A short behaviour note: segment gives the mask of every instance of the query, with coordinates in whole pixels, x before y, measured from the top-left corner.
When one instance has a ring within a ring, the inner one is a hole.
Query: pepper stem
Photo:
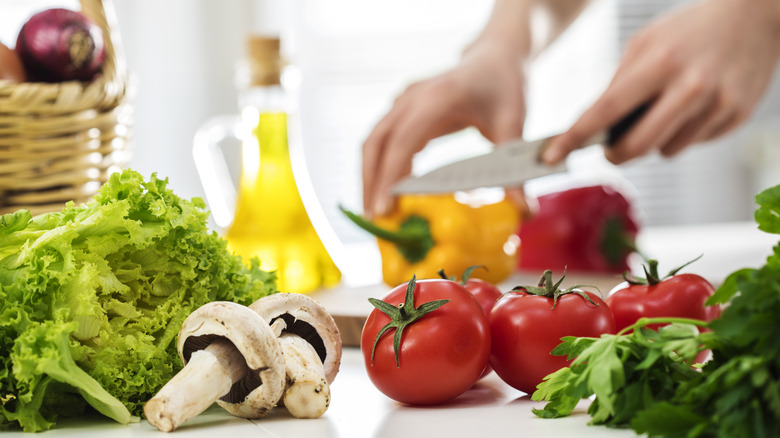
[[[356,225],[380,239],[393,243],[405,259],[410,263],[415,263],[424,259],[434,244],[428,220],[418,215],[410,215],[401,223],[398,230],[390,230],[380,227],[369,220],[355,213],[348,210],[342,206],[338,208]]]
[[[635,252],[646,259],[637,246],[634,235],[628,232],[622,219],[618,216],[613,216],[606,219],[603,225],[602,232],[602,237],[599,243],[599,248],[604,259],[608,263],[611,268],[619,267],[630,253]]]

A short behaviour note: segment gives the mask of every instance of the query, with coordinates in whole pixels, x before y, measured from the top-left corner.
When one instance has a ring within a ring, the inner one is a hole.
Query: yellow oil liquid
[[[287,131],[287,114],[277,112],[261,112],[257,126],[253,129],[253,139],[244,145],[243,163],[236,210],[234,220],[225,235],[229,248],[246,259],[257,256],[263,269],[277,271],[279,291],[303,293],[335,285],[340,281],[341,275],[318,235],[307,213],[294,178],[289,153]]]

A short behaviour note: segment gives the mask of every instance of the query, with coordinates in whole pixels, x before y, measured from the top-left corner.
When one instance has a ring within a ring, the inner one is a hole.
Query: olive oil
[[[341,274],[322,242],[307,212],[293,172],[288,140],[288,112],[277,103],[284,102],[284,91],[279,84],[277,75],[268,75],[266,68],[264,79],[253,83],[243,113],[244,118],[253,126],[252,135],[243,141],[242,166],[235,216],[225,235],[229,248],[246,259],[257,256],[263,269],[276,271],[279,291],[305,293],[323,287],[333,286],[341,280]]]

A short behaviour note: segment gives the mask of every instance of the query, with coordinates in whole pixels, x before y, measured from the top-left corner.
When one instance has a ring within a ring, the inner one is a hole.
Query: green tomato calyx
[[[395,306],[379,299],[369,298],[369,302],[377,309],[387,315],[392,320],[381,328],[377,334],[372,347],[371,360],[371,364],[373,364],[376,346],[382,336],[391,329],[395,327],[395,332],[393,340],[393,344],[396,366],[400,368],[399,352],[402,334],[406,327],[450,301],[446,299],[436,300],[424,303],[417,307],[414,306],[414,291],[416,287],[416,276],[413,276],[407,286],[405,301]]]
[[[447,276],[443,268],[438,271],[438,275],[443,279],[452,281],[457,282],[462,285],[465,285],[468,280],[473,272],[474,271],[479,268],[482,268],[488,271],[487,267],[483,265],[473,265],[464,270],[459,283],[457,277],[453,276]]]
[[[632,275],[628,271],[624,272],[623,277],[625,281],[632,285],[655,285],[666,279],[674,276],[682,269],[700,259],[703,255],[703,254],[673,269],[663,277],[660,276],[658,272],[658,261],[654,259],[646,259],[646,263],[643,265],[643,269],[645,276],[644,278]]]
[[[564,289],[559,288],[566,275],[565,268],[564,273],[557,282],[553,282],[552,271],[548,270],[544,271],[539,281],[537,286],[516,286],[511,290],[524,292],[529,294],[553,299],[553,310],[561,296],[574,293],[582,297],[593,305],[598,306],[585,292],[579,289],[583,287],[590,287],[594,288],[598,291],[597,287],[589,285],[577,285]]]

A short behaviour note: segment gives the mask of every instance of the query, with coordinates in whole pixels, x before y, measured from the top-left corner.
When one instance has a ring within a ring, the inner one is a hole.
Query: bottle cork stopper
[[[281,44],[279,37],[272,37],[256,35],[249,35],[247,42],[247,51],[249,64],[250,82],[251,86],[263,86],[280,84],[281,71],[284,66],[284,61],[281,55]]]

